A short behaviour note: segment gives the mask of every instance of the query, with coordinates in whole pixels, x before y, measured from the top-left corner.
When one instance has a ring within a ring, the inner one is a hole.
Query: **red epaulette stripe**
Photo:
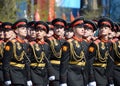
[[[98,39],[93,42],[96,44],[100,43],[100,40]]]

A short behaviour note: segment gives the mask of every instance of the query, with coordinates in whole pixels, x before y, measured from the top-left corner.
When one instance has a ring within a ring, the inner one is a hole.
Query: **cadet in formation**
[[[99,32],[99,36],[97,40],[93,41],[93,43],[91,43],[88,49],[89,56],[88,54],[89,59],[89,63],[91,64],[89,68],[90,68],[89,71],[89,86],[107,86],[107,85],[111,86],[115,85],[113,83],[113,77],[111,76],[112,70],[111,72],[113,65],[113,60],[112,56],[113,58],[112,54],[113,50],[111,42],[108,40],[108,36],[111,29],[115,27],[114,26],[113,23],[111,19],[104,17],[106,18],[101,18],[98,22]]]
[[[30,86],[32,85],[32,81],[31,83],[29,76],[27,76],[28,73],[27,72],[29,68],[28,63],[28,59],[27,54],[28,46],[27,48],[28,44],[24,41],[26,40],[24,40],[27,35],[27,31],[26,27],[27,21],[26,19],[21,19],[17,21],[16,21],[13,26],[12,28],[14,29],[17,35],[16,38],[9,41],[6,42],[8,43],[6,43],[3,56],[4,56],[3,61],[3,73],[5,84],[7,86],[11,85],[16,86],[26,86],[26,85]]]

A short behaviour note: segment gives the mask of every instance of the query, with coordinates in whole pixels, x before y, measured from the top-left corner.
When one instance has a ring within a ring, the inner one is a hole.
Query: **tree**
[[[15,22],[17,18],[16,13],[18,11],[19,11],[16,6],[16,2],[19,2],[21,0],[0,0],[0,21],[7,22]]]

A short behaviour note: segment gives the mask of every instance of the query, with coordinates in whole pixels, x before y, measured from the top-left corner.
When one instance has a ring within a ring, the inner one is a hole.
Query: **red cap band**
[[[27,23],[23,22],[18,22],[20,23],[16,24],[16,27],[20,25],[25,25]]]
[[[111,28],[111,24],[109,22],[105,21],[100,24],[102,24],[109,25]]]
[[[40,24],[39,25],[38,24],[36,28],[40,28],[39,27],[46,30],[46,27],[44,25]]]
[[[85,26],[90,27],[92,29],[94,29],[92,25],[90,24],[85,24]]]
[[[64,23],[62,22],[56,22],[55,24],[59,25],[64,26]]]
[[[72,25],[75,26],[79,24],[82,24],[83,22],[83,20],[80,20],[76,22]]]

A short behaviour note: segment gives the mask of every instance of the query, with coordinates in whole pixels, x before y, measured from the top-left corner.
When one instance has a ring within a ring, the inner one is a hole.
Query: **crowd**
[[[102,17],[97,20],[87,20],[81,16],[80,17],[71,22],[67,22],[61,18],[56,18],[49,22],[41,21],[28,21],[25,19],[18,19],[15,23],[5,22],[0,22],[0,86],[120,86],[120,81],[119,77],[120,71],[120,40],[119,42],[120,34],[120,28],[119,23],[113,22],[110,18]]]

